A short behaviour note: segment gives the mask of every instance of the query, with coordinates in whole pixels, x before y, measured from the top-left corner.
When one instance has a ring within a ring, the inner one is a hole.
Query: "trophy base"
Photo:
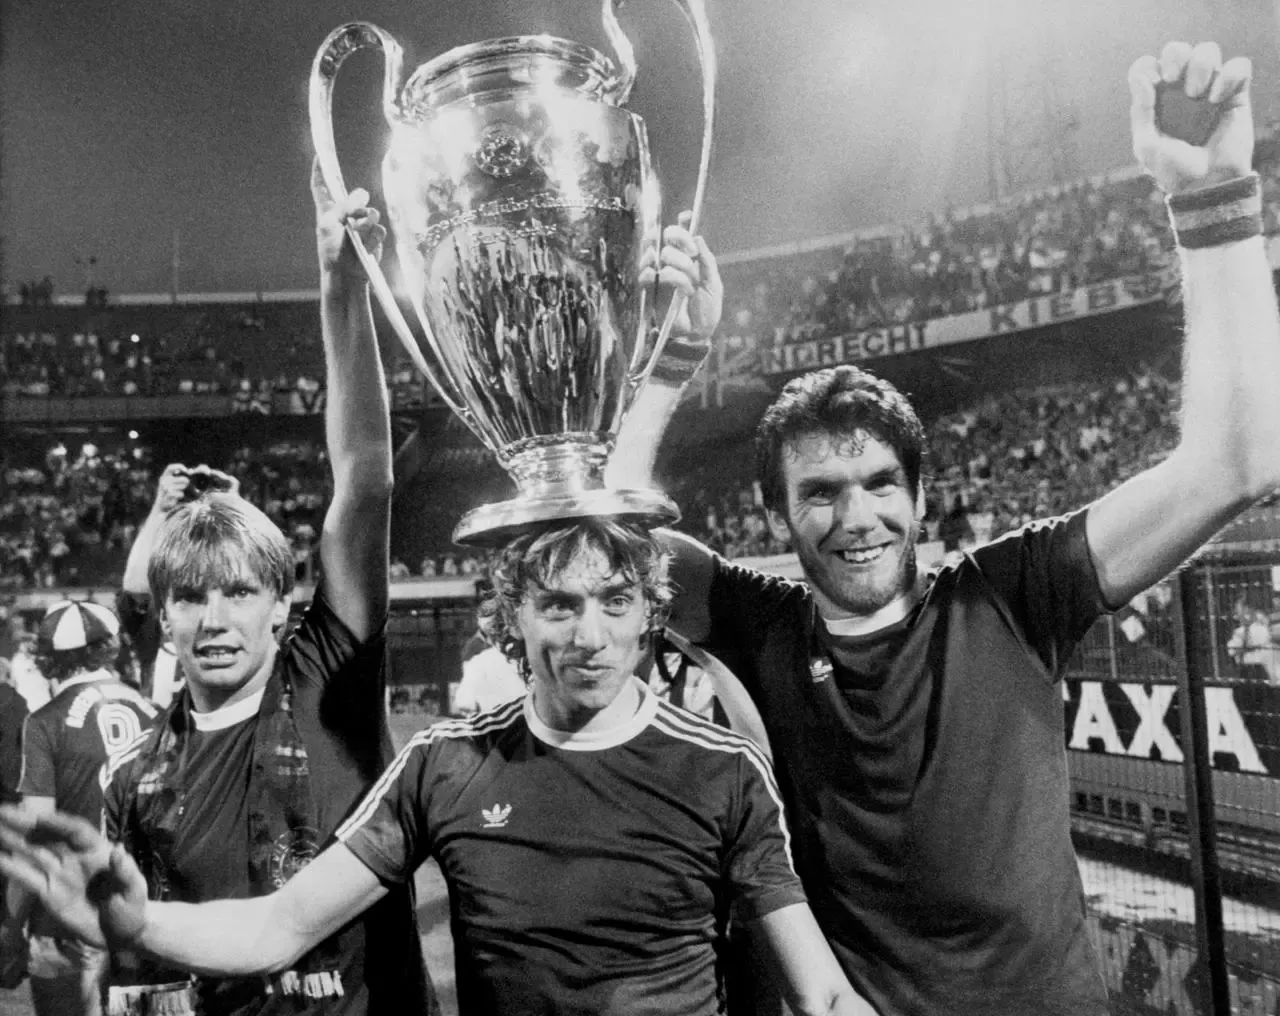
[[[559,497],[519,498],[484,505],[465,514],[453,531],[452,538],[456,544],[479,547],[495,547],[531,526],[548,522],[567,521],[591,516],[606,517],[652,527],[679,521],[680,513],[674,502],[660,491],[636,489],[596,489]]]

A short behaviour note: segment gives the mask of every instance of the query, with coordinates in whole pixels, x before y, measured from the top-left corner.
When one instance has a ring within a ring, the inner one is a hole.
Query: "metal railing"
[[[1188,1016],[1277,1013],[1280,1002],[1280,647],[1280,568],[1280,552],[1246,547],[1239,554],[1210,553],[1093,627],[1072,660],[1063,688],[1071,779],[1073,829],[1079,850],[1091,925],[1117,1014],[1171,1013]]]

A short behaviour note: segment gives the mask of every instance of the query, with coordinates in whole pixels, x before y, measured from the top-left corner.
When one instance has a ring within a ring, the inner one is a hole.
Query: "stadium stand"
[[[118,569],[166,459],[185,460],[182,447],[128,439],[121,425],[110,448],[59,430],[57,420],[89,399],[124,398],[124,417],[208,418],[201,455],[234,475],[294,540],[304,576],[328,489],[316,415],[323,407],[321,352],[314,304],[303,294],[274,294],[246,300],[222,293],[179,302],[91,293],[82,301],[56,297],[48,279],[24,285],[0,324],[0,393],[6,419],[40,420],[0,449],[0,587],[17,588],[108,582]],[[1149,180],[1121,172],[983,207],[939,214],[922,223],[866,229],[847,237],[723,259],[727,290],[724,344],[758,368],[758,351],[962,314],[1163,270],[1172,248],[1163,210]],[[1092,375],[1045,383],[990,382],[966,403],[922,400],[930,425],[936,496],[927,518],[930,538],[944,538],[950,529],[994,536],[1029,517],[1076,507],[1159,457],[1172,447],[1178,364],[1153,365],[1131,356],[1095,361]],[[418,482],[398,489],[397,577],[469,574],[479,561],[449,544],[449,532],[463,510],[506,494],[506,478],[469,439],[437,441],[426,421],[432,400],[404,358],[391,353],[390,375],[397,411],[419,419]],[[714,456],[699,455],[697,471],[679,467],[681,437],[661,473],[682,506],[685,528],[730,556],[761,556],[784,551],[765,526],[749,463],[750,413],[739,412]],[[1269,233],[1280,232],[1280,139],[1271,131],[1257,147]],[[224,425],[218,417],[273,417],[271,427]],[[297,418],[286,439],[280,439],[280,416]]]

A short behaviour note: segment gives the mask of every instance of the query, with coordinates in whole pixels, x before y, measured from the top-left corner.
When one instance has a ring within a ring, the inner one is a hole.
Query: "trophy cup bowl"
[[[335,199],[347,195],[335,149],[331,117],[333,81],[345,57],[363,48],[381,49],[385,59],[383,111],[391,132],[383,166],[383,195],[400,269],[399,293],[417,321],[414,332],[378,264],[348,230],[383,310],[409,356],[449,406],[492,453],[517,485],[516,498],[475,508],[461,519],[452,536],[460,544],[491,545],[534,523],[593,515],[622,517],[653,525],[678,520],[676,505],[660,490],[608,489],[602,476],[621,424],[657,360],[679,307],[673,304],[660,328],[655,328],[654,290],[640,284],[641,266],[656,257],[661,241],[661,200],[643,121],[624,107],[636,75],[632,48],[615,20],[614,0],[603,0],[604,27],[619,57],[618,64],[590,47],[546,35],[496,39],[456,48],[418,67],[400,87],[402,49],[387,32],[366,22],[349,23],[331,33],[315,56],[310,86],[311,128],[323,177]],[[677,0],[694,28],[703,75],[704,137],[691,228],[696,230],[706,184],[714,108],[714,59],[702,0]]]

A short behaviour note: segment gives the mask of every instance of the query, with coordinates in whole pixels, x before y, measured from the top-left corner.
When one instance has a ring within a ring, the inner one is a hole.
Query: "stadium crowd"
[[[1159,195],[1148,178],[1119,175],[1010,199],[996,206],[934,216],[923,224],[866,231],[850,244],[727,265],[726,330],[750,342],[773,345],[968,311],[1161,267],[1172,245]],[[306,301],[184,307],[104,307],[99,292],[78,317],[53,303],[51,279],[24,286],[22,304],[0,334],[0,391],[4,396],[213,394],[229,396],[232,411],[270,413],[283,396],[290,413],[316,412],[323,368],[314,308]],[[1074,507],[1149,464],[1172,447],[1175,384],[1154,370],[1101,384],[1009,391],[932,423],[932,469],[938,481],[926,518],[930,536],[953,546],[957,536],[995,535],[1033,517]],[[143,515],[160,468],[141,445],[101,450],[88,443],[74,454],[58,443],[33,460],[0,452],[0,586],[33,588],[101,581],[117,569]],[[219,467],[232,474],[293,540],[300,574],[307,577],[327,490],[323,449],[313,440],[242,449]],[[741,455],[722,456],[729,470],[680,481],[676,491],[687,529],[730,557],[770,555],[786,550],[770,533]],[[394,561],[395,579],[474,574],[481,560],[443,545],[416,561]],[[1258,146],[1256,162],[1264,180],[1264,228],[1280,232],[1280,135],[1269,129]],[[422,385],[415,373],[398,363],[389,370],[393,390]]]
[[[1076,383],[1007,391],[929,423],[933,481],[926,519],[928,537],[949,546],[1005,532],[1028,520],[1076,508],[1166,455],[1174,443],[1177,384],[1156,369],[1145,368],[1099,383]],[[107,581],[116,572],[149,505],[160,467],[145,447],[101,449],[86,444],[74,455],[59,443],[39,462],[14,463],[4,469],[0,500],[0,584],[15,589]],[[323,448],[312,441],[282,441],[260,448],[243,448],[219,467],[238,479],[243,490],[292,540],[301,580],[311,578],[311,560],[329,490]],[[746,441],[731,454],[714,456],[720,466],[686,479],[673,490],[683,512],[682,528],[729,557],[768,556],[788,549],[771,535],[749,472],[750,453]],[[448,546],[430,548],[420,561],[393,560],[392,580],[472,575],[482,570],[481,558]]]
[[[21,589],[74,585],[95,577],[94,563],[106,555],[118,574],[140,518],[147,512],[155,483],[142,449],[135,455],[123,450],[107,450],[88,443],[71,453],[61,441],[48,449],[42,461],[19,461],[2,452],[0,458],[0,585]]]
[[[127,553],[150,506],[163,464],[148,447],[133,441],[111,449],[86,443],[73,453],[60,441],[38,459],[0,452],[0,588],[14,591],[116,582]],[[216,467],[236,478],[244,495],[263,510],[292,542],[300,582],[314,580],[313,561],[323,514],[331,493],[331,482],[323,446],[317,441],[295,440],[242,448]],[[477,574],[481,564],[479,557],[447,547],[425,555],[414,570],[399,560],[392,563],[392,580]]]
[[[864,230],[850,243],[726,265],[727,301],[724,329],[770,346],[956,314],[1158,269],[1164,265],[1172,246],[1162,199],[1149,178],[1118,174],[1009,198],[993,206],[936,214],[923,222]],[[54,304],[51,279],[22,286],[19,306],[0,336],[0,395],[23,397],[106,395],[218,394],[231,397],[236,410],[267,412],[273,395],[310,399],[323,373],[318,328],[312,304],[294,301],[140,308],[104,305],[96,288],[78,313]],[[1264,230],[1280,232],[1280,136],[1270,128],[1258,143],[1255,161],[1264,183]]]
[[[1175,444],[1177,384],[1157,370],[1147,367],[1098,383],[1077,383],[1021,388],[993,395],[960,411],[928,421],[930,449],[928,468],[932,478],[925,522],[928,540],[943,542],[948,550],[1014,529],[1025,522],[1078,508],[1165,456]],[[716,455],[716,461],[737,465],[735,473],[702,474],[676,492],[684,514],[683,528],[728,557],[767,556],[787,551],[769,532],[757,487],[750,481],[750,449],[744,446],[734,454]]]
[[[323,371],[318,328],[313,304],[301,302],[158,307],[106,306],[88,303],[83,307],[58,306],[26,300],[12,312],[0,346],[0,394],[19,397],[136,396],[212,394],[229,396],[246,411],[257,409],[274,393],[307,393],[317,391]]]
[[[949,210],[922,222],[867,231],[846,244],[784,254],[727,267],[725,328],[764,345],[780,345],[958,314],[1060,292],[1107,280],[1163,269],[1173,248],[1162,196],[1149,178],[1121,173],[1009,198],[999,204],[961,212]],[[1256,150],[1256,165],[1263,179],[1265,233],[1280,232],[1280,139],[1274,129],[1265,132]]]

